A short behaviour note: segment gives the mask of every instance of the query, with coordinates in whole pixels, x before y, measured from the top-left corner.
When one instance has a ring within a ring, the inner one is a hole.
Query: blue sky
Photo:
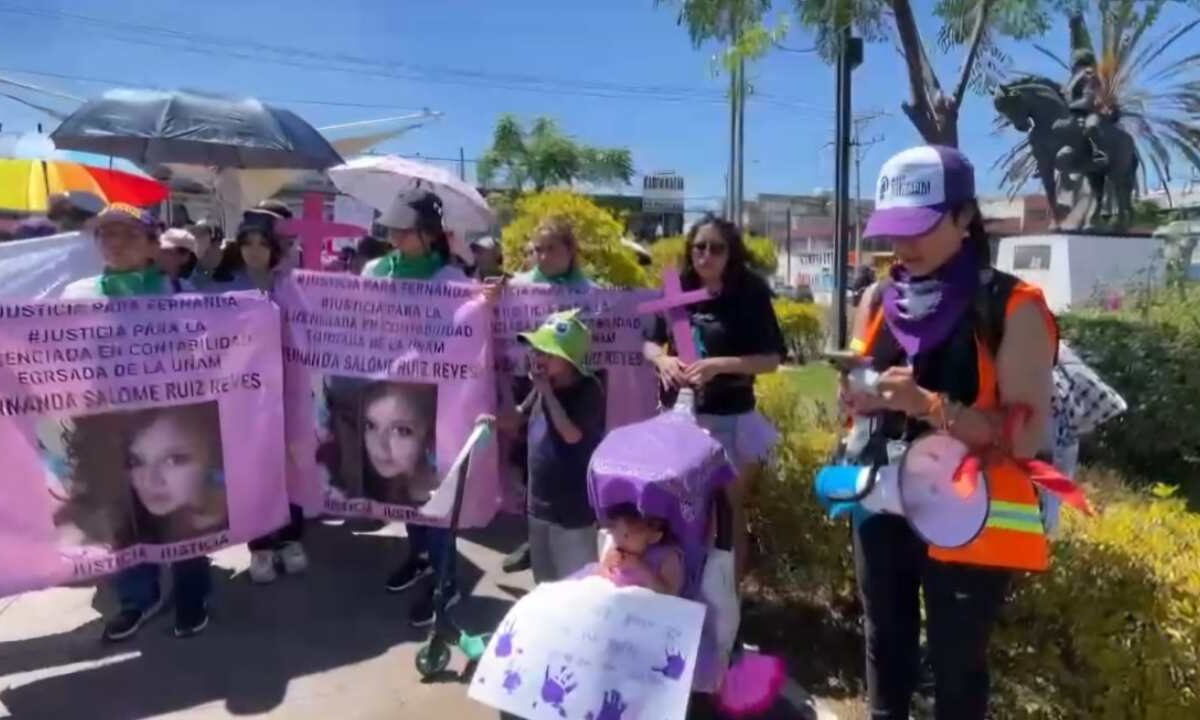
[[[251,0],[0,0],[0,74],[79,95],[91,95],[112,84],[194,88],[249,94],[283,102],[316,125],[380,118],[426,107],[446,113],[442,119],[384,146],[385,150],[438,157],[477,156],[487,147],[494,121],[502,113],[554,117],[569,132],[589,144],[629,146],[639,171],[674,170],[685,175],[690,207],[719,206],[727,160],[728,111],[722,95],[728,81],[714,75],[713,47],[694,49],[672,10],[646,0],[294,0],[286,3]],[[767,97],[749,104],[746,129],[746,192],[805,193],[832,186],[833,72],[814,55],[774,52],[749,69],[756,90]],[[908,92],[900,56],[888,45],[868,45],[866,63],[856,72],[855,112],[883,111],[891,114],[872,123],[863,136],[884,138],[867,152],[862,169],[864,187],[871,188],[878,167],[888,154],[919,141],[898,105]],[[990,100],[971,95],[960,121],[961,146],[977,163],[982,191],[994,193],[998,179],[987,169],[1016,135],[993,132]],[[45,117],[0,96],[0,118],[5,130],[30,130]],[[1062,74],[1027,47],[1009,47],[1018,68]],[[930,0],[915,0],[926,38],[937,36]],[[958,57],[936,57],[943,84],[953,83]],[[344,71],[356,59],[370,59],[384,76]],[[1065,52],[1066,31],[1059,26],[1042,41]],[[651,98],[649,90],[670,87],[674,101]],[[807,48],[809,39],[797,29],[786,43]],[[285,46],[309,51],[278,53],[265,46]],[[185,33],[174,38],[161,34],[160,27]],[[101,25],[68,15],[102,20]],[[342,105],[293,102],[315,100]]]

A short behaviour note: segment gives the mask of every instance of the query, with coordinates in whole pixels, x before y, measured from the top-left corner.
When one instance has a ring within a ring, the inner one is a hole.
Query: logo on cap
[[[889,190],[893,199],[919,197],[931,195],[933,191],[933,184],[929,178],[912,178],[904,174],[899,174],[893,177],[883,176],[880,180],[880,202],[885,201],[888,197]]]

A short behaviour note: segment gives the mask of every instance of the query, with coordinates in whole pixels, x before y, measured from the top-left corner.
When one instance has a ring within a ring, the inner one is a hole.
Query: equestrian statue
[[[1028,142],[1051,209],[1055,227],[1062,221],[1057,204],[1059,190],[1078,186],[1077,177],[1086,178],[1091,194],[1091,211],[1084,228],[1095,228],[1103,224],[1106,198],[1115,210],[1111,226],[1119,231],[1128,228],[1132,220],[1138,160],[1134,139],[1120,124],[1120,109],[1100,102],[1101,81],[1097,74],[1094,54],[1088,50],[1077,50],[1073,56],[1072,76],[1065,88],[1043,76],[1027,75],[998,86],[993,101],[997,112],[1017,130],[1028,134]]]

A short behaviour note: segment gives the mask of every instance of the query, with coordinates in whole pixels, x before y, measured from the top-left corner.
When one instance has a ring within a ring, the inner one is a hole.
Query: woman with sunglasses
[[[747,554],[747,536],[743,501],[748,478],[772,450],[778,433],[756,409],[755,376],[775,371],[785,354],[785,346],[772,303],[772,294],[765,280],[754,273],[748,265],[748,254],[740,231],[733,223],[709,215],[700,220],[688,233],[680,282],[685,290],[708,289],[713,298],[687,307],[698,359],[687,364],[677,357],[665,318],[659,317],[648,330],[644,351],[646,358],[656,366],[664,391],[664,405],[672,405],[678,388],[694,388],[696,421],[720,441],[739,476],[728,492],[733,512],[735,553],[739,575],[744,572]]]

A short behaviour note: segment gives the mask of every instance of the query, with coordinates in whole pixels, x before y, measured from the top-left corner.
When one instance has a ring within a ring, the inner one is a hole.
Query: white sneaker
[[[252,551],[249,573],[252,582],[259,584],[265,584],[273,582],[277,579],[277,572],[275,566],[275,553],[269,550]]]
[[[280,560],[286,574],[297,574],[306,571],[308,567],[308,560],[303,545],[299,542],[287,542],[279,549],[278,554]]]

